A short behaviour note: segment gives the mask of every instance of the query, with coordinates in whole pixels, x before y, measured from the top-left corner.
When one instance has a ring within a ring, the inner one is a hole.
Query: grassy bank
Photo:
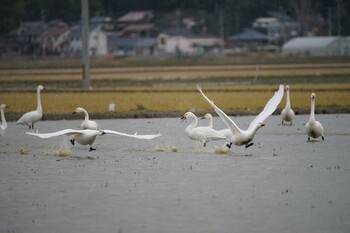
[[[48,113],[59,113],[72,112],[76,107],[80,106],[85,108],[92,112],[107,112],[109,103],[114,102],[116,107],[116,111],[161,111],[165,112],[170,111],[177,111],[184,112],[189,110],[212,111],[211,107],[205,102],[194,86],[190,87],[152,87],[124,88],[114,91],[82,92],[42,92],[42,102],[44,111]],[[217,105],[226,110],[258,110],[263,108],[279,85],[275,85],[235,86],[204,86],[203,90]],[[291,86],[291,100],[293,108],[308,109],[310,104],[310,92],[316,92],[317,98],[317,107],[338,108],[350,106],[350,83],[343,84],[297,84]],[[36,108],[36,95],[34,91],[18,93],[14,92],[0,93],[0,98],[2,102],[9,105],[8,113],[20,113],[32,110]],[[278,108],[282,109],[284,106],[284,99]]]

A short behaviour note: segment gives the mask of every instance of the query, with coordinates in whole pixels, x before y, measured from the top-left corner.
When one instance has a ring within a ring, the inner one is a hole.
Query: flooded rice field
[[[98,150],[88,153],[89,146],[71,145],[67,137],[59,137],[44,140],[25,134],[28,129],[11,121],[5,135],[0,140],[0,232],[84,232],[160,232],[201,232],[291,232],[350,232],[350,115],[316,115],[325,128],[325,139],[308,142],[303,125],[308,119],[308,115],[297,115],[293,126],[282,126],[280,116],[272,116],[265,122],[266,126],[259,130],[254,140],[255,144],[249,148],[233,146],[231,150],[225,149],[225,141],[210,142],[205,148],[199,143],[185,137],[184,129],[190,122],[180,122],[179,118],[157,119],[130,119],[98,120],[101,129],[117,130],[126,133],[151,134],[159,132],[164,135],[151,141],[105,135],[97,138],[94,147]],[[68,128],[78,128],[82,121],[71,120],[67,121],[43,121],[34,126],[42,133]],[[248,126],[253,117],[235,117],[236,123],[243,128]],[[217,116],[214,120],[214,128],[220,129],[225,127]],[[201,126],[209,123],[201,120]]]

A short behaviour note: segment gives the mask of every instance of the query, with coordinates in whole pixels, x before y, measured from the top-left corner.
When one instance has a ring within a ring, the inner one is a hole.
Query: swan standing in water
[[[229,140],[232,134],[231,130],[227,128],[228,129],[224,129],[218,130],[217,131],[227,139]],[[209,123],[208,127],[213,128],[213,118],[211,114],[210,113],[206,113],[201,119],[208,119],[209,121]]]
[[[105,134],[109,134],[113,135],[124,136],[139,139],[153,139],[157,137],[161,136],[161,134],[151,135],[137,135],[136,133],[132,135],[115,131],[109,130],[93,130],[89,129],[79,130],[69,129],[66,129],[51,133],[38,133],[28,132],[25,134],[36,136],[43,139],[46,139],[59,136],[66,135],[73,137],[79,144],[84,145],[90,145],[90,147],[89,151],[92,151],[97,150],[91,146],[95,141],[97,136],[101,136]]]
[[[40,84],[37,88],[37,109],[33,111],[25,113],[25,114],[15,123],[20,124],[28,125],[30,130],[34,128],[34,123],[35,123],[41,120],[43,114],[41,102],[41,99],[40,94],[42,89],[43,91],[44,87],[41,85]]]
[[[290,122],[290,125],[292,125],[292,122],[295,116],[294,112],[291,108],[290,100],[289,89],[289,85],[286,85],[286,103],[285,107],[282,111],[281,113],[282,121],[282,125],[284,125],[284,122]]]
[[[315,120],[315,100],[316,96],[315,93],[312,93],[311,96],[311,109],[309,121],[306,123],[305,127],[308,137],[308,141],[310,141],[310,137],[315,138],[317,138],[321,136],[321,137],[324,142],[324,132],[322,124],[318,121]]]
[[[80,113],[84,113],[85,117],[84,120],[81,125],[80,128],[84,129],[88,129],[97,130],[98,126],[98,123],[95,121],[89,120],[89,115],[87,111],[84,108],[80,107],[79,107],[74,110],[73,114]]]
[[[85,117],[84,120],[81,125],[80,128],[85,129],[97,130],[98,128],[98,123],[95,121],[89,120],[89,115],[87,111],[83,108],[81,107],[79,107],[74,110],[73,114],[80,113],[84,113]],[[70,139],[71,144],[74,145],[75,140],[74,139]]]
[[[231,136],[230,134],[229,137],[230,144],[226,144],[228,148],[231,148],[232,144],[239,146],[243,145],[247,148],[253,145],[252,141],[258,129],[264,126],[263,121],[273,113],[276,109],[282,99],[284,90],[284,86],[280,85],[278,90],[265,106],[263,110],[250,124],[247,130],[241,130],[230,117],[229,117],[210,100],[202,91],[200,85],[197,85],[197,88],[208,103],[213,107],[215,111],[227,126],[231,132]]]
[[[4,136],[5,132],[7,128],[7,124],[4,113],[4,109],[8,107],[6,104],[2,104],[0,105],[1,117],[0,131],[0,135],[3,136]]]
[[[207,142],[214,140],[218,140],[225,139],[225,137],[223,136],[218,132],[210,127],[196,127],[198,123],[198,119],[197,119],[196,115],[191,112],[187,112],[182,116],[181,120],[189,119],[193,120],[191,124],[186,127],[185,132],[185,133],[190,139],[199,141],[203,143],[205,148]]]

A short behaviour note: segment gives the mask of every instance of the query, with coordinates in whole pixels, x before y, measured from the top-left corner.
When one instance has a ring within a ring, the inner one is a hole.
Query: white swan
[[[20,124],[28,125],[30,130],[34,128],[34,123],[39,122],[37,121],[41,120],[43,113],[42,109],[40,93],[44,88],[41,84],[37,88],[37,109],[33,111],[25,113],[25,114],[15,123]]]
[[[231,139],[230,138],[232,134],[231,130],[227,128],[227,129],[216,130],[227,139]],[[210,113],[206,113],[201,119],[208,119],[209,121],[208,127],[213,128],[213,118],[211,114]]]
[[[79,107],[74,110],[73,114],[80,113],[84,113],[85,117],[83,122],[82,123],[80,127],[83,129],[88,129],[97,130],[98,126],[98,123],[95,121],[89,120],[89,115],[87,111],[84,108],[80,107]]]
[[[97,130],[98,129],[98,125],[96,121],[89,120],[89,115],[87,111],[83,108],[81,107],[79,107],[74,110],[73,114],[80,113],[84,113],[85,117],[84,120],[81,125],[80,128],[85,129]],[[75,142],[75,139],[73,138],[71,138],[70,141],[73,146]]]
[[[312,93],[311,96],[311,109],[309,121],[306,123],[305,127],[308,137],[308,141],[310,141],[310,137],[315,138],[317,138],[321,136],[322,140],[324,140],[324,132],[322,124],[318,121],[315,120],[315,100],[316,96],[315,93]]]
[[[290,125],[292,125],[292,122],[295,116],[294,112],[291,108],[290,100],[289,89],[289,85],[286,85],[286,103],[285,107],[282,111],[281,113],[282,121],[282,125],[284,125],[284,122],[290,122]]]
[[[209,121],[208,127],[213,128],[213,118],[211,114],[210,113],[206,113],[201,119],[208,119]]]
[[[185,132],[185,133],[190,139],[199,141],[203,143],[205,148],[207,142],[214,140],[218,140],[225,139],[225,137],[215,130],[209,127],[196,127],[198,123],[198,119],[197,119],[196,115],[191,112],[187,112],[182,116],[181,120],[188,119],[188,118],[193,119],[192,123],[186,127]]]
[[[258,129],[264,126],[263,121],[275,111],[278,105],[281,101],[283,96],[283,92],[284,86],[280,85],[278,90],[265,106],[263,110],[250,124],[247,130],[241,130],[230,117],[229,117],[220,109],[206,96],[204,94],[201,89],[200,85],[197,85],[197,88],[210,105],[211,105],[219,116],[227,126],[230,129],[231,133],[229,140],[230,140],[230,144],[227,144],[227,147],[231,147],[232,143],[238,146],[245,145],[246,149],[255,143],[251,143]]]
[[[8,107],[6,104],[2,104],[0,105],[1,117],[0,131],[0,135],[3,136],[4,136],[5,132],[7,128],[7,124],[4,113],[4,109]]]
[[[36,136],[43,139],[46,139],[59,136],[65,135],[72,136],[79,144],[84,145],[90,145],[90,147],[89,151],[92,151],[97,150],[91,146],[94,142],[97,136],[101,136],[105,134],[124,136],[139,139],[152,139],[161,136],[161,134],[151,135],[137,135],[136,133],[132,135],[119,132],[110,130],[92,130],[88,129],[80,130],[69,129],[65,129],[56,132],[50,133],[45,133],[39,134],[41,133],[26,132],[26,134]]]

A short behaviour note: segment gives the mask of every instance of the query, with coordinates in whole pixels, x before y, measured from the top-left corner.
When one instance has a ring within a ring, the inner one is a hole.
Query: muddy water
[[[280,126],[280,116],[273,116],[268,119],[264,128],[260,129],[254,141],[255,145],[247,149],[243,147],[234,147],[229,151],[225,150],[224,141],[209,143],[206,147],[185,137],[184,129],[189,122],[182,122],[178,119],[143,119],[99,120],[100,127],[131,133],[136,131],[140,134],[161,132],[164,136],[150,141],[145,141],[105,135],[97,139],[95,145],[98,151],[88,152],[88,146],[70,145],[67,138],[61,137],[44,140],[24,134],[27,128],[10,122],[5,137],[0,138],[0,232],[175,232],[318,232],[350,232],[350,226],[350,115],[320,115],[316,117],[323,123],[326,132],[324,141],[307,142],[303,124],[307,121],[308,115],[297,116],[293,126]],[[77,128],[81,121],[44,121],[35,125],[41,133],[67,128]],[[247,127],[253,117],[238,117],[234,120],[242,127]],[[214,128],[225,128],[220,119],[214,118]],[[57,157],[60,151],[67,151],[68,157]]]

